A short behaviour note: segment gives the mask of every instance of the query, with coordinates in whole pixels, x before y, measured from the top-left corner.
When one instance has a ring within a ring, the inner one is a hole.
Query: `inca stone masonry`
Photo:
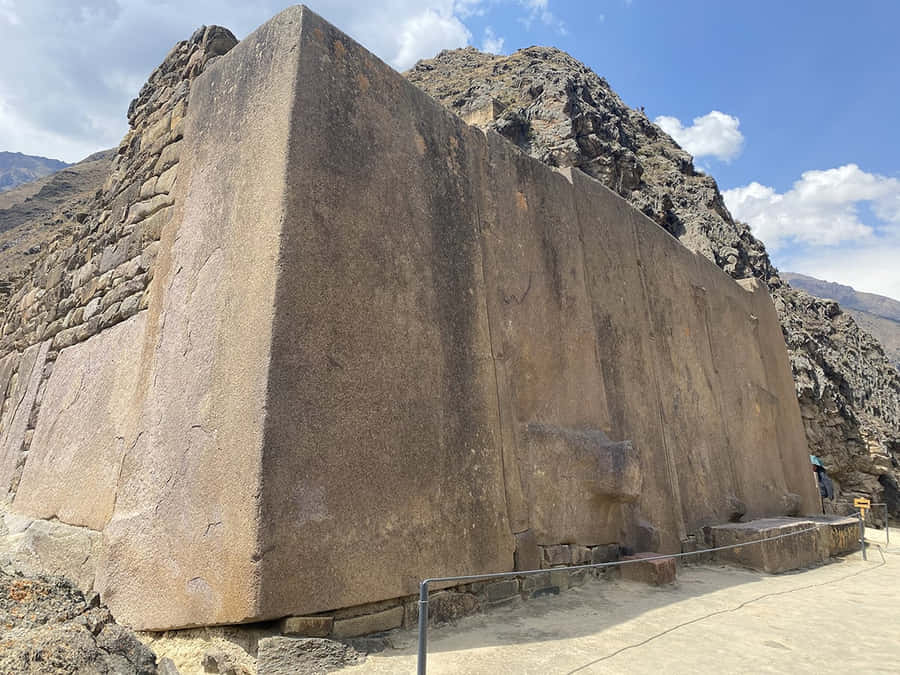
[[[411,595],[421,578],[533,568],[559,544],[673,551],[701,528],[736,517],[813,513],[818,504],[787,356],[775,309],[765,288],[753,281],[737,284],[708,260],[691,252],[617,196],[577,170],[556,171],[524,155],[499,136],[468,126],[349,38],[303,7],[287,9],[237,45],[226,31],[206,29],[174,49],[129,110],[131,126],[100,199],[104,208],[70,241],[58,245],[16,295],[3,327],[0,387],[6,392],[0,437],[0,486],[14,512],[88,528],[100,557],[90,579],[120,620],[144,630],[243,622],[325,611]]]

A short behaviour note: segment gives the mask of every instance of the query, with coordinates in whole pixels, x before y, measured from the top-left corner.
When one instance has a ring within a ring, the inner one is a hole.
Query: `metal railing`
[[[421,581],[419,585],[418,616],[418,638],[417,675],[426,675],[427,665],[428,599],[429,584],[452,582],[472,582],[515,577],[522,577],[548,573],[555,570],[569,572],[583,570],[607,568],[656,560],[682,558],[753,545],[799,535],[818,530],[820,526],[814,526],[804,529],[755,540],[694,551],[600,563],[595,563],[544,569],[430,578]],[[863,558],[866,558],[863,520],[860,515],[860,536]]]

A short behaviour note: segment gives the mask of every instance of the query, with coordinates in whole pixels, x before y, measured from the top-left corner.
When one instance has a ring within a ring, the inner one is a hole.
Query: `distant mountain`
[[[885,296],[857,291],[852,287],[832,282],[824,281],[805,275],[793,273],[784,273],[780,275],[793,286],[818,297],[837,301],[846,312],[851,315],[860,326],[881,342],[887,356],[900,370],[900,301]]]
[[[31,156],[20,153],[0,151],[0,192],[11,189],[17,186],[51,174],[69,166],[67,163],[58,160],[37,156]]]
[[[0,193],[0,299],[28,273],[41,251],[45,250],[51,240],[67,229],[75,228],[91,208],[93,196],[102,186],[111,169],[111,162],[116,150],[106,150],[54,173]]]

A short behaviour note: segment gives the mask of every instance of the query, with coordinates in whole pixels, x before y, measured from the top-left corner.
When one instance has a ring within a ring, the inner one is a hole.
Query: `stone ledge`
[[[622,580],[639,582],[654,586],[660,586],[674,583],[676,579],[676,566],[674,557],[646,560],[644,558],[653,558],[662,554],[654,552],[641,552],[631,556],[625,556],[623,560],[634,560],[641,561],[620,566]]]

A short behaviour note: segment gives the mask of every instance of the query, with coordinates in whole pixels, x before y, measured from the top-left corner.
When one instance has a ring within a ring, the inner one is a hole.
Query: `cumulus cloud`
[[[491,27],[489,26],[484,29],[484,35],[481,48],[482,51],[493,54],[503,54],[504,38],[496,35]]]
[[[836,247],[826,251],[820,248],[802,250],[777,257],[775,262],[780,269],[805,274],[821,279],[851,286],[857,290],[886,296],[900,301],[900,274],[897,270],[897,265],[900,258],[900,236],[883,236],[864,244]]]
[[[567,34],[565,23],[552,12],[549,7],[549,0],[518,0],[518,3],[526,10],[526,14],[518,20],[528,29],[530,30],[535,21],[539,21],[543,24],[553,29],[558,33],[562,35]]]
[[[748,223],[753,231],[766,245],[779,268],[849,285],[857,289],[900,298],[900,275],[897,271],[897,262],[900,258],[900,180],[863,171],[855,163],[836,168],[804,172],[789,190],[783,193],[757,182],[725,191],[722,196],[734,217]]]
[[[683,148],[695,157],[714,157],[721,160],[730,161],[739,155],[744,143],[744,137],[739,128],[740,122],[738,117],[714,110],[703,116],[694,118],[692,125],[685,127],[678,118],[667,116],[658,116],[654,122],[667,133]]]
[[[833,169],[807,171],[786,193],[779,193],[774,189],[756,182],[723,192],[726,204],[735,217],[748,223],[756,235],[764,241],[770,249],[776,250],[789,241],[815,245],[834,245],[849,241],[865,240],[875,236],[883,236],[886,230],[900,228],[900,180],[865,172],[853,163]],[[873,216],[870,223],[864,223],[860,215],[860,208],[867,205]]]
[[[239,39],[287,6],[294,4],[294,0],[265,0],[249,3],[244,0],[197,0],[183,4],[169,0],[0,0],[0,115],[0,150],[18,151],[76,161],[97,150],[116,145],[126,130],[125,109],[144,81],[176,41],[187,38],[200,25],[218,24],[230,28]],[[551,27],[561,26],[546,0],[375,0],[364,4],[353,0],[320,0],[314,9],[400,71],[444,49],[464,46],[473,40],[465,21],[471,17],[482,16],[501,3],[516,7],[523,16]],[[485,32],[484,46],[500,51],[502,38]]]

